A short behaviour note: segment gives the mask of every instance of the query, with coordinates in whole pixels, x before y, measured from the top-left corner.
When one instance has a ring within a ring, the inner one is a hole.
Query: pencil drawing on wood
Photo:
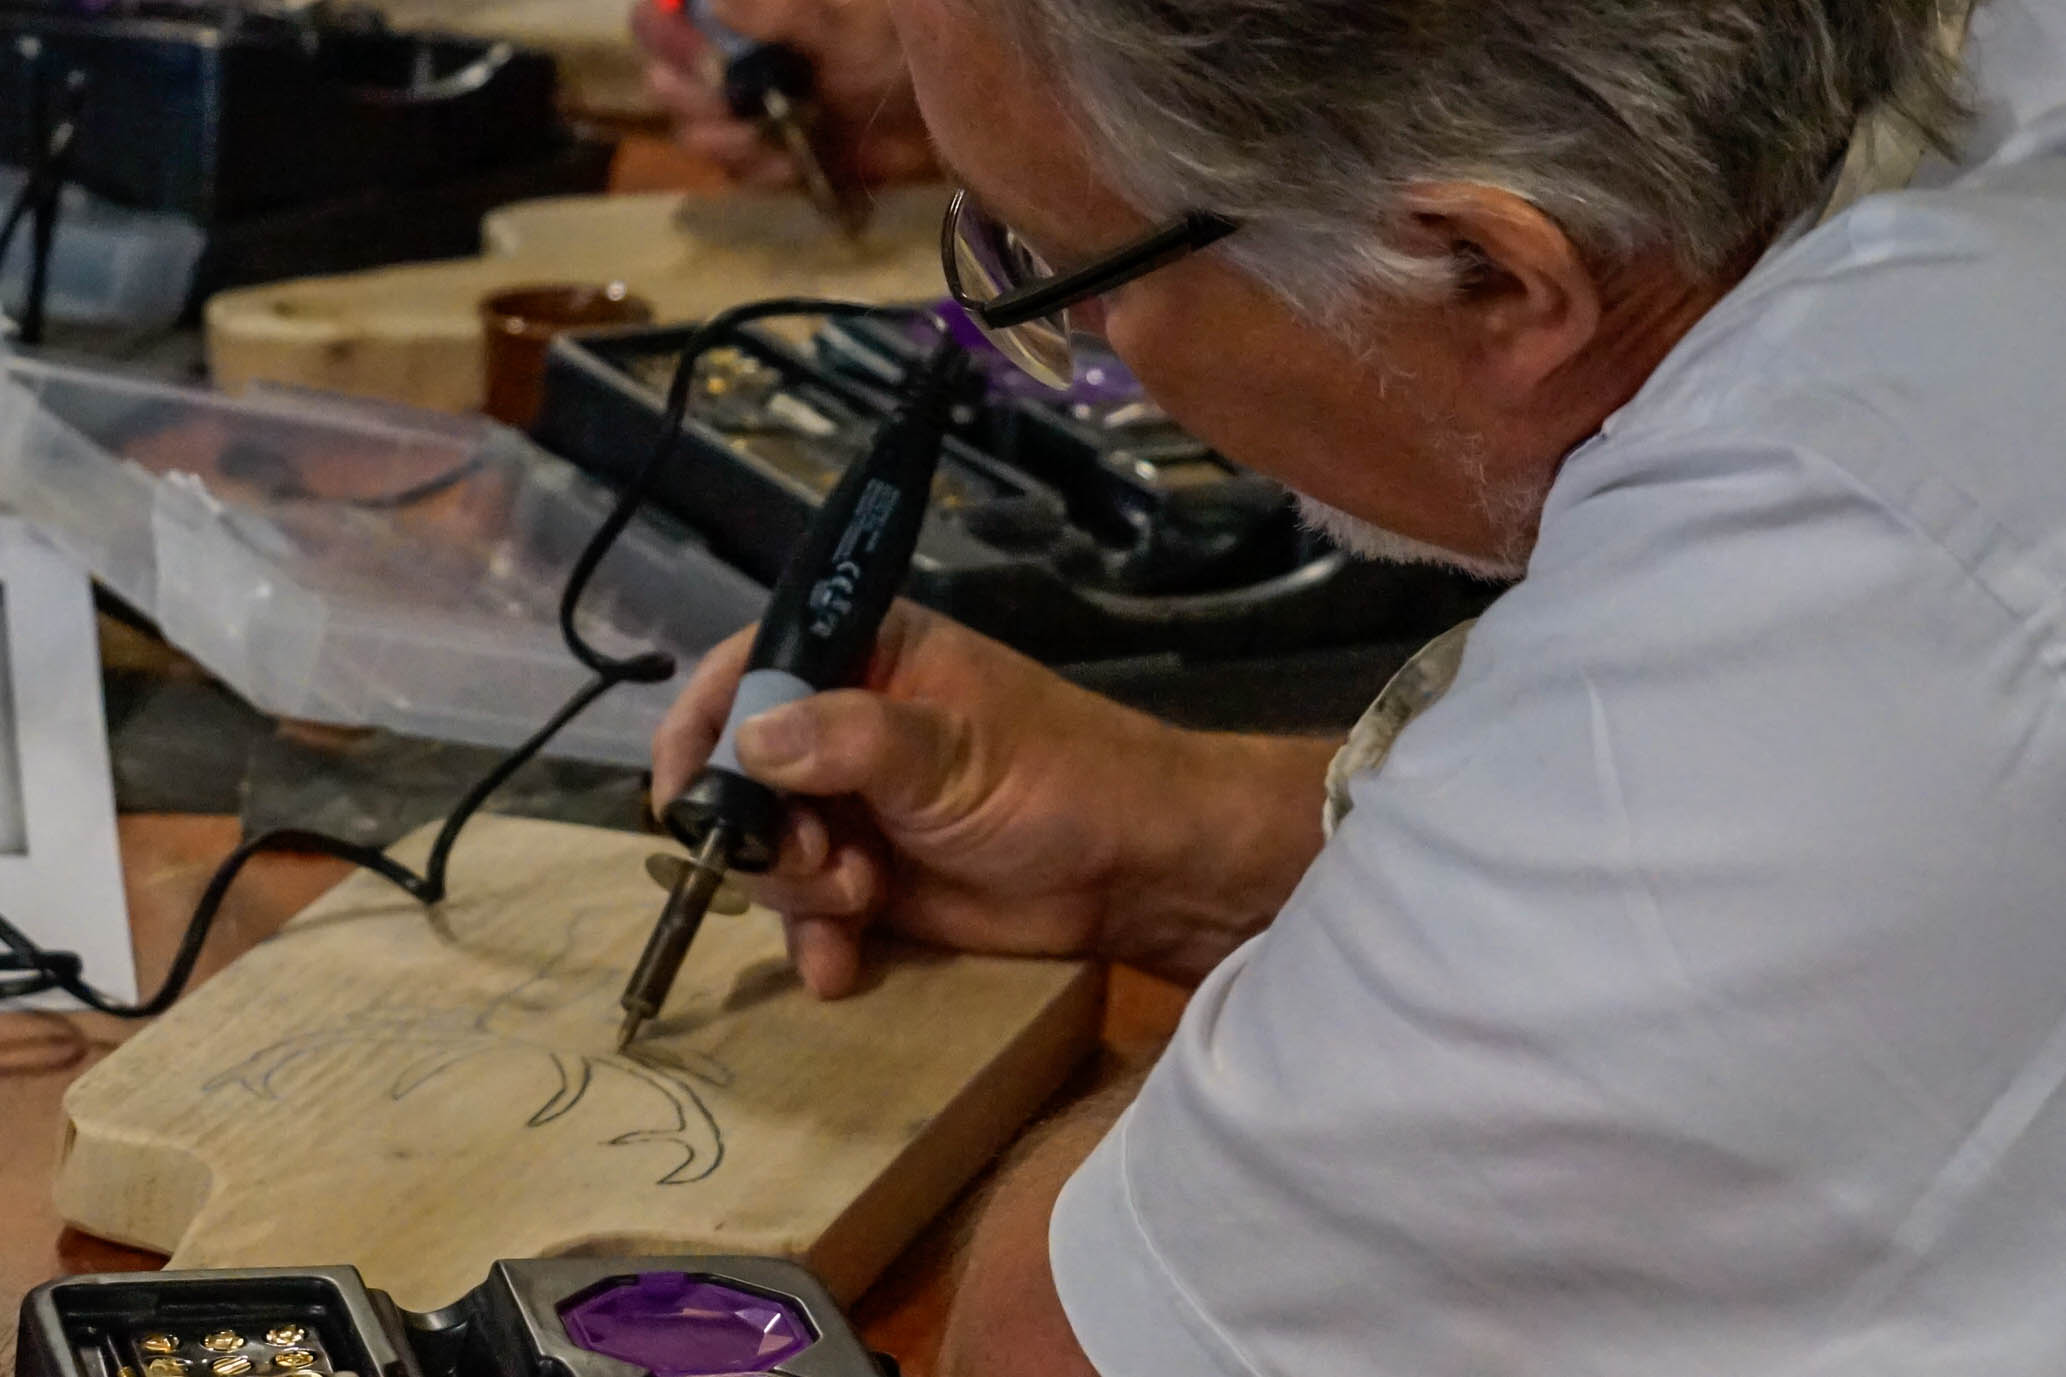
[[[204,1084],[204,1094],[232,1088],[263,1100],[279,1101],[286,1092],[286,1072],[311,1057],[350,1050],[399,1049],[406,1053],[385,1091],[390,1102],[403,1102],[467,1061],[491,1053],[515,1053],[544,1059],[556,1074],[556,1087],[523,1123],[534,1128],[557,1122],[581,1108],[600,1076],[621,1075],[643,1090],[637,1101],[651,1107],[651,1120],[598,1140],[605,1146],[673,1144],[681,1159],[655,1183],[670,1186],[705,1180],[717,1169],[724,1157],[723,1133],[697,1085],[722,1090],[732,1083],[732,1072],[714,1057],[692,1050],[678,1054],[647,1041],[624,1053],[569,1050],[542,1039],[538,1032],[565,1026],[613,1030],[614,989],[623,972],[602,967],[573,972],[564,968],[575,947],[577,922],[567,930],[566,941],[534,975],[481,1005],[438,1008],[380,998],[330,1024],[300,1031],[264,1047]]]

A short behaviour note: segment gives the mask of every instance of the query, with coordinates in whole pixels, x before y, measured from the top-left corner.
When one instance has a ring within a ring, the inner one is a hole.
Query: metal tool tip
[[[617,1048],[619,1052],[625,1051],[636,1037],[644,1021],[644,1017],[636,1010],[627,1013],[619,1031],[617,1042]]]

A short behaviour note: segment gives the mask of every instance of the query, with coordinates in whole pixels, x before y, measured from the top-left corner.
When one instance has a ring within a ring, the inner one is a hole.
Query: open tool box
[[[1430,636],[1479,610],[1494,590],[1448,572],[1352,559],[1302,527],[1283,489],[1228,462],[1172,424],[1113,360],[1088,369],[1070,394],[1048,393],[988,355],[962,402],[907,588],[912,596],[1048,662],[1069,663],[1160,653],[1209,658],[1251,657]],[[696,382],[682,458],[659,480],[655,501],[698,531],[717,555],[762,583],[771,583],[824,495],[885,414],[892,386],[917,359],[929,331],[886,319],[829,323],[798,347],[753,331],[705,359]],[[545,445],[611,482],[625,482],[658,438],[666,389],[686,328],[640,328],[556,340],[537,435]]]

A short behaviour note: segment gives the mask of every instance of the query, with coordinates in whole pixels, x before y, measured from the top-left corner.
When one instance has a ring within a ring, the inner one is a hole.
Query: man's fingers
[[[648,64],[645,75],[648,86],[656,101],[686,127],[698,127],[713,123],[738,122],[720,93],[693,71],[656,61]]]
[[[684,71],[694,71],[709,43],[681,13],[668,12],[647,0],[637,0],[630,12],[630,26],[634,37],[640,45],[662,63]]]
[[[825,796],[857,794],[882,816],[907,821],[952,810],[956,799],[972,781],[964,778],[969,739],[966,720],[930,705],[903,702],[858,689],[822,693],[742,722],[737,742],[742,766],[752,775],[775,787],[798,793]]]
[[[852,992],[858,983],[860,968],[860,929],[851,921],[830,915],[802,913],[785,918],[785,931],[791,958],[805,986],[820,998],[836,999]]]
[[[885,879],[880,863],[868,849],[852,844],[842,844],[813,871],[804,874],[794,870],[744,878],[744,887],[756,903],[784,914],[815,913],[863,919],[881,907],[885,892]]]
[[[697,46],[679,61],[664,56],[648,65],[645,77],[655,101],[673,117],[678,142],[688,151],[721,167],[735,181],[745,185],[781,185],[793,177],[787,158],[772,146],[754,124],[737,118],[717,88],[699,71],[706,52]],[[664,19],[654,24],[656,38],[673,36]]]
[[[717,22],[747,38],[808,44],[812,38],[824,38],[825,18],[818,0],[707,0],[707,13]],[[641,0],[631,9],[631,28],[637,40],[658,58],[687,69],[711,46],[689,12],[694,0],[685,0],[680,10],[667,11],[647,0]]]
[[[716,21],[749,38],[794,43],[808,47],[810,39],[821,37],[825,25],[822,7],[817,0],[707,0],[709,13]]]
[[[775,865],[770,874],[801,878],[817,875],[829,862],[833,848],[831,835],[824,817],[817,809],[805,803],[792,801],[787,805],[783,833]]]

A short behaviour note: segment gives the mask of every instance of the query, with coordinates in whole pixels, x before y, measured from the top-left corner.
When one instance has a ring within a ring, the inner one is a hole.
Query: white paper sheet
[[[119,856],[89,580],[16,518],[0,517],[0,912],[39,944],[80,954],[88,982],[111,996],[134,999],[136,982]],[[66,1007],[70,999],[49,996],[31,1002],[38,1007]]]

